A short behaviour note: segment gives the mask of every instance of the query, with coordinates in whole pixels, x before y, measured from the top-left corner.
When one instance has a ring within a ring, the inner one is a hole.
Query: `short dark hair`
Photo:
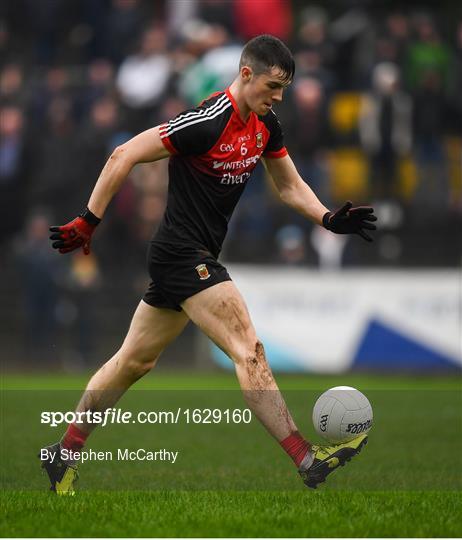
[[[270,71],[273,67],[280,68],[284,76],[283,80],[288,83],[293,79],[295,71],[295,63],[292,54],[286,45],[279,39],[271,35],[263,34],[252,39],[245,45],[241,55],[239,66],[240,69],[246,65],[250,66],[257,75]]]

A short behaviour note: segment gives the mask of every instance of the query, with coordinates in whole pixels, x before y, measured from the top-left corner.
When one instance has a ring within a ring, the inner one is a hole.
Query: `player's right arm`
[[[101,219],[108,205],[112,198],[118,191],[131,170],[136,164],[156,161],[168,157],[170,154],[162,142],[159,133],[159,125],[141,133],[122,145],[115,148],[105,165],[97,181],[88,203],[88,209],[96,216]]]
[[[112,198],[118,191],[131,170],[136,164],[155,161],[168,157],[170,154],[162,142],[159,132],[159,125],[141,133],[122,145],[116,147],[107,161],[96,183],[85,211],[68,224],[61,226],[54,226],[49,229],[53,233],[50,237],[53,242],[52,247],[59,250],[63,254],[82,247],[85,254],[90,253],[90,241],[95,228],[101,220],[108,205]]]
[[[52,247],[58,249],[60,253],[66,253],[82,247],[85,254],[89,254],[91,237],[112,198],[120,188],[133,166],[139,163],[158,161],[172,154],[191,155],[199,155],[211,148],[224,128],[232,108],[232,104],[223,92],[213,96],[197,107],[181,113],[168,122],[143,132],[115,149],[106,163],[96,183],[86,208],[82,214],[66,225],[50,227],[52,234],[50,238],[53,242]]]

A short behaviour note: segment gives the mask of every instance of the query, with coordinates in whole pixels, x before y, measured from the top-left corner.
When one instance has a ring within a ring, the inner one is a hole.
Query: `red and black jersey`
[[[160,134],[163,144],[172,154],[169,161],[169,182],[167,206],[163,220],[153,241],[164,243],[184,245],[206,249],[217,258],[226,234],[229,220],[251,174],[262,156],[273,158],[283,157],[288,153],[284,147],[282,129],[272,109],[266,116],[259,116],[252,112],[245,123],[230,92],[227,90],[213,95],[196,108],[182,113],[160,127]]]

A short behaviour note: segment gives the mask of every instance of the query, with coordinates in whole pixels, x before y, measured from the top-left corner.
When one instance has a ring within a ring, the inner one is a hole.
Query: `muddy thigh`
[[[191,320],[227,354],[237,363],[242,363],[251,357],[256,359],[256,347],[258,340],[245,303],[240,293],[232,281],[226,281],[213,286],[187,299],[181,306]]]

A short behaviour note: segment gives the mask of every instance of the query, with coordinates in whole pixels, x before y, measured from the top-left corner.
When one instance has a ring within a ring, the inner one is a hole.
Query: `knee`
[[[142,377],[150,371],[155,365],[158,357],[154,357],[149,360],[145,360],[133,359],[127,362],[126,368],[132,378],[136,380]]]
[[[256,338],[247,341],[244,345],[238,348],[233,358],[236,364],[253,369],[260,367],[267,366],[267,362],[264,347],[262,342]]]
[[[257,391],[278,390],[269,365],[267,361],[263,345],[260,340],[256,340],[246,349],[246,353],[241,358],[240,362],[236,362],[236,368],[242,387],[243,383],[247,390]]]
[[[160,354],[158,354],[146,351],[125,350],[123,356],[118,359],[118,366],[131,380],[136,380],[142,377],[152,369],[155,365]]]

